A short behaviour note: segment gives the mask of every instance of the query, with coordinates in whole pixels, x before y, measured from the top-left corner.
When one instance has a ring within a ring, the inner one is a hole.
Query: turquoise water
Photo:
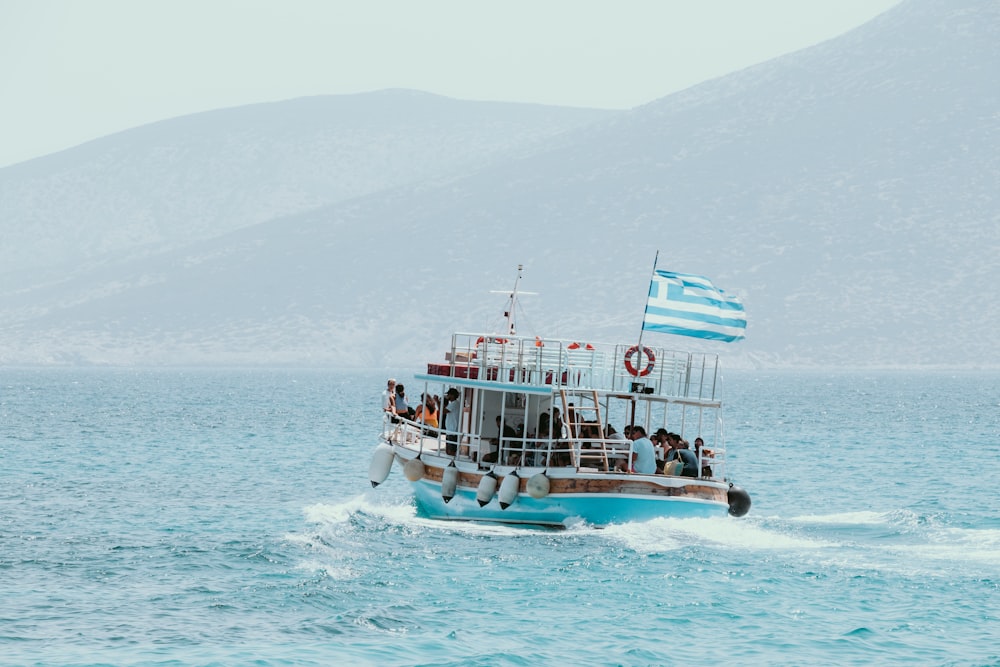
[[[666,665],[671,664],[1000,665],[1000,375],[891,373],[815,374],[729,372],[727,426],[731,475],[754,496],[747,518],[657,520],[599,530],[581,526],[562,531],[436,522],[417,518],[399,468],[376,490],[366,480],[385,374],[345,374],[332,371],[0,370],[0,663],[7,665],[332,665]]]

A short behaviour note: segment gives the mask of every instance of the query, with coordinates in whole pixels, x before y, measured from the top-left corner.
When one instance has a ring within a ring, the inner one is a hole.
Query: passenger
[[[425,395],[423,403],[416,408],[414,417],[415,421],[421,421],[427,426],[436,429],[439,427],[438,418],[438,413],[433,396]]]
[[[460,417],[463,405],[460,399],[460,392],[453,387],[448,389],[445,396],[445,402],[443,410],[443,417],[446,433],[446,454],[450,456],[456,455],[458,450],[458,433],[461,421]]]
[[[395,414],[403,418],[412,419],[414,414],[414,409],[409,407],[405,392],[405,388],[403,384],[397,384],[395,388],[395,396],[394,400],[395,410]]]
[[[622,434],[616,431],[613,425],[608,424],[607,431],[606,439],[616,441],[627,441],[627,438]]]
[[[663,466],[665,462],[667,453],[670,451],[671,447],[667,439],[668,431],[661,426],[651,438],[653,442],[657,460],[657,464],[658,470],[662,470]]]
[[[633,441],[632,462],[632,467],[631,471],[641,474],[654,474],[656,471],[656,466],[653,446],[652,442],[646,435],[644,427],[637,425],[633,425],[630,431],[630,435]]]
[[[540,439],[544,439],[549,437],[551,432],[550,425],[550,416],[548,412],[544,412],[539,415],[537,433],[537,437]]]
[[[560,411],[557,407],[553,409],[552,427],[551,431],[552,437],[564,439],[568,437],[568,432],[564,423],[561,417]]]
[[[688,447],[687,441],[681,439],[679,435],[672,433],[668,435],[668,439],[671,443],[672,449],[667,456],[667,462],[678,459],[682,461],[684,465],[679,476],[692,477],[698,477],[699,473],[699,469],[697,456]]]
[[[572,465],[572,458],[570,455],[570,444],[567,440],[568,436],[567,428],[561,417],[559,408],[553,408],[553,412],[551,433],[551,437],[558,441],[552,444],[552,454],[549,465],[556,467]]]
[[[504,447],[504,442],[516,437],[516,430],[502,422],[500,415],[496,416],[497,433],[497,437],[489,439],[491,447],[497,447],[481,459],[485,462],[497,462],[500,450]]]
[[[712,458],[714,453],[710,450],[704,448],[704,440],[700,437],[696,437],[694,441],[695,449],[695,453],[698,460],[702,462],[701,471],[701,476],[704,477],[711,478],[713,474],[711,466],[703,459],[708,459]]]
[[[581,449],[599,449],[602,447],[601,440],[603,440],[600,423],[587,421],[581,423],[579,429],[578,438],[581,442]]]
[[[498,431],[498,438],[513,438],[517,436],[516,430],[500,420],[502,418],[498,415],[495,419]]]
[[[387,382],[387,388],[382,393],[382,410],[394,414],[396,413],[395,406],[395,394],[396,380],[390,378]]]

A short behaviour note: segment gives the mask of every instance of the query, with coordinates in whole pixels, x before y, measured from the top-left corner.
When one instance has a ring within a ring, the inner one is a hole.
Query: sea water
[[[858,665],[1000,665],[1000,376],[994,374],[882,372],[826,373],[731,372],[726,376],[728,471],[754,498],[745,518],[657,520],[598,529],[581,524],[562,531],[418,519],[399,467],[375,490],[366,477],[380,422],[379,399],[386,374],[308,370],[75,370],[2,369],[0,377],[0,659],[2,665],[655,665],[724,664]]]

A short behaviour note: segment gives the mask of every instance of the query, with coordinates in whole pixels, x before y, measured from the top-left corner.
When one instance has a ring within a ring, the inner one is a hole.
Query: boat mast
[[[510,293],[507,308],[504,314],[506,323],[506,329],[508,334],[512,336],[516,335],[515,319],[515,309],[517,300],[518,288],[522,275],[523,265],[519,264],[513,289]]]
[[[508,298],[505,310],[503,314],[505,325],[505,335],[516,336],[515,312],[519,295],[533,295],[538,293],[532,292],[524,292],[519,290],[519,284],[522,277],[523,265],[518,264],[517,275],[513,289],[509,291],[495,290],[491,290],[491,293],[500,294],[506,294]]]

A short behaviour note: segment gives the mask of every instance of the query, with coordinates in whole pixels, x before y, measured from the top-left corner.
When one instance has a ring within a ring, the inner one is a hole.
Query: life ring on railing
[[[508,343],[508,340],[504,338],[499,338],[495,337],[485,338],[481,335],[476,341],[476,345],[477,347],[484,343],[489,343],[504,344]]]
[[[582,348],[586,350],[591,351],[595,349],[594,346],[588,343],[584,344],[577,342],[573,342],[567,346],[567,349],[572,350],[576,350]]]
[[[655,363],[655,356],[652,350],[644,345],[642,348],[642,354],[645,355],[648,361],[644,369],[639,370],[633,365],[632,360],[633,356],[640,351],[638,346],[632,346],[625,352],[624,364],[626,369],[629,374],[635,377],[643,377],[650,374],[654,367]]]

